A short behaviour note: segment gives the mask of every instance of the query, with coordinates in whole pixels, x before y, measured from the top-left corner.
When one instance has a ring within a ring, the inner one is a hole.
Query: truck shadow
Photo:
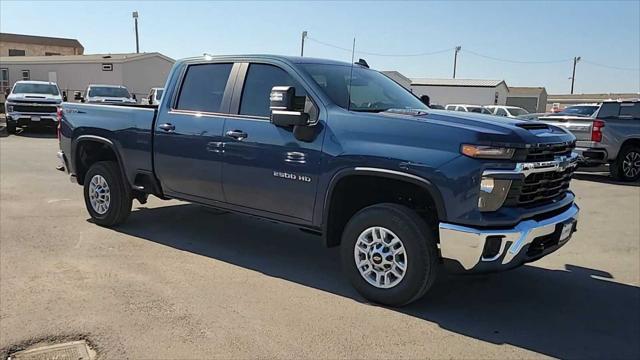
[[[528,266],[505,273],[476,276],[444,276],[425,298],[404,308],[390,309],[434,323],[446,330],[494,344],[507,344],[557,358],[639,358],[640,352],[640,288],[615,282],[609,273],[567,264],[564,270],[551,270]],[[114,230],[133,236],[256,271],[271,276],[364,302],[341,274],[338,249],[326,249],[319,237],[301,232],[293,228],[243,216],[205,211],[200,206],[187,204],[148,209],[143,207],[134,211],[126,224]]]

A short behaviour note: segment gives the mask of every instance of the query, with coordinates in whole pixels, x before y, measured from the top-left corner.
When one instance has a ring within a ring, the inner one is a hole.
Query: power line
[[[462,50],[462,51],[481,57],[496,61],[513,63],[524,64],[543,64],[560,63],[572,61],[574,59],[553,60],[543,61],[530,61],[516,60],[500,58],[490,56],[482,54],[466,49]]]
[[[413,57],[426,56],[438,54],[452,51],[454,48],[450,48],[429,52],[416,53],[408,54],[401,54],[381,53],[364,51],[358,50],[357,52],[360,54],[375,56],[390,57]],[[329,47],[349,52],[353,51],[351,49],[339,46],[318,40],[307,36],[307,40]]]
[[[602,64],[586,60],[581,60],[585,63],[595,66],[597,66],[610,69],[626,71],[640,71],[640,68],[630,68],[620,67]]]

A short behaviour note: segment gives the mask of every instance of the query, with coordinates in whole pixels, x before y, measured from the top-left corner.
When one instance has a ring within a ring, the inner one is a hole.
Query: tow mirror
[[[81,92],[79,91],[75,91],[74,94],[74,100],[75,100],[79,101],[84,102],[84,99]]]
[[[67,93],[68,92],[64,91],[62,93],[62,100],[65,102],[69,101],[68,100]]]
[[[295,87],[291,86],[276,86],[271,89],[270,98],[271,122],[275,125],[280,127],[301,126],[309,125],[309,114],[304,112],[304,108],[306,97],[302,96],[299,97],[295,96]]]

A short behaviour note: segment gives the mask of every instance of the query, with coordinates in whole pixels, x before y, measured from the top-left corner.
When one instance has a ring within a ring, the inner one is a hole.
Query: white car
[[[90,103],[109,104],[135,104],[137,99],[132,95],[125,86],[117,85],[102,85],[90,84],[85,93],[85,97],[80,99],[84,102]]]
[[[493,114],[497,116],[501,116],[513,118],[530,113],[525,109],[518,107],[512,106],[490,105],[485,107],[490,110]]]
[[[149,93],[147,97],[147,104],[152,105],[159,105],[164,91],[164,88],[151,88]]]
[[[460,104],[448,104],[445,106],[445,110],[455,111],[468,112],[487,114],[492,115],[490,114],[494,114],[485,107],[480,105]]]

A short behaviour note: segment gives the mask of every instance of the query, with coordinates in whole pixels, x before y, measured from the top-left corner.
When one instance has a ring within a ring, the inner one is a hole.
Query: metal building
[[[546,112],[547,94],[545,87],[510,87],[507,98],[506,105],[520,107],[532,113],[541,113]]]
[[[102,84],[125,85],[139,100],[148,94],[149,89],[153,87],[163,87],[175,60],[156,52],[151,53],[104,54],[86,55],[52,56],[32,56],[0,57],[0,87],[3,93],[5,88],[10,87],[18,80],[36,80],[57,82],[61,91],[65,91],[71,101],[75,90],[84,92],[89,84]]]
[[[509,88],[504,80],[486,80],[464,79],[436,79],[414,78],[411,82],[411,91],[418,96],[427,95],[430,99],[430,103],[439,105],[454,104],[493,105],[505,105],[507,100],[507,95],[509,92]]]

